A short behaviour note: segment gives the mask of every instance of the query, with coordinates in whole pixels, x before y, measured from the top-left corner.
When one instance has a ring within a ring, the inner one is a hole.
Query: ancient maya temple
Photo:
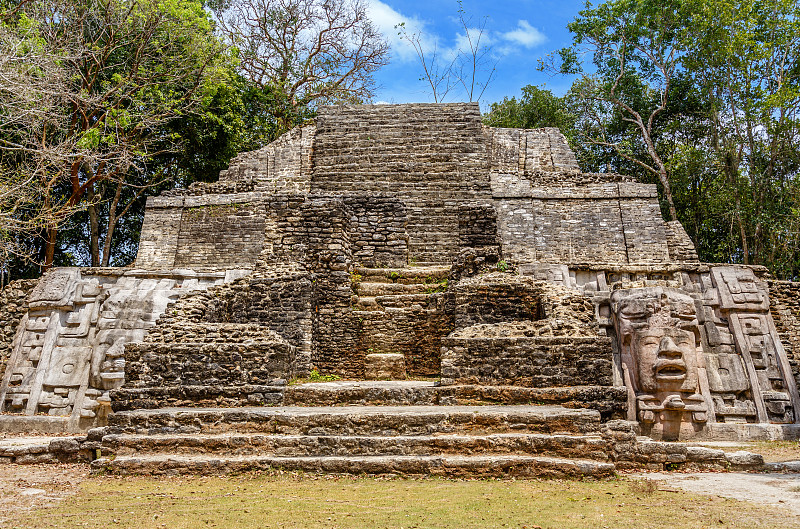
[[[148,199],[137,262],[129,268],[57,268],[35,282],[17,282],[5,290],[0,430],[89,433],[71,447],[116,470],[273,466],[352,471],[459,471],[602,474],[625,465],[746,464],[719,451],[654,440],[798,438],[800,414],[795,354],[800,354],[800,283],[771,281],[764,267],[702,264],[681,224],[662,221],[655,187],[618,174],[582,173],[563,135],[556,129],[519,130],[484,127],[477,103],[322,107],[314,124],[292,130],[265,148],[237,156],[215,184],[197,184]],[[305,383],[311,373],[342,377],[338,382]]]

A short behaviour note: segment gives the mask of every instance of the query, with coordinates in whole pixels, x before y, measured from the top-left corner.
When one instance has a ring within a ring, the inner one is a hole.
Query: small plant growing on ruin
[[[398,280],[403,278],[402,274],[398,272],[394,271],[391,271],[387,276],[388,278],[394,282],[398,281]]]
[[[497,270],[501,272],[506,272],[508,271],[510,267],[506,260],[500,260],[497,264]]]
[[[328,382],[340,380],[341,377],[332,374],[326,375],[321,374],[315,367],[309,374],[309,380],[313,382]]]
[[[426,278],[426,284],[431,285],[425,289],[425,294],[430,294],[444,292],[447,290],[448,285],[448,281],[445,277],[444,279],[430,283],[428,283]]]

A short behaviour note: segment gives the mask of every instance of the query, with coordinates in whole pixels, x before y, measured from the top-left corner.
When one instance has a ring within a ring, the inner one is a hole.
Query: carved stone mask
[[[672,327],[649,327],[634,330],[632,343],[633,351],[638,368],[640,390],[655,393],[670,391],[695,392],[698,387],[695,334],[689,331]]]
[[[653,394],[674,392],[691,393],[699,392],[697,361],[697,351],[700,333],[693,299],[685,293],[672,288],[650,287],[613,292],[611,300],[624,361],[629,362],[635,391]]]

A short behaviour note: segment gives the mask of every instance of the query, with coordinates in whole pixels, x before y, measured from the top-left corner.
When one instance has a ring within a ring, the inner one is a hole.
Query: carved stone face
[[[695,392],[698,387],[698,374],[697,370],[695,336],[692,332],[677,328],[663,327],[648,327],[634,330],[632,343],[633,353],[637,361],[640,390],[647,392],[656,393],[668,391]]]
[[[673,288],[661,287],[646,287],[615,291],[610,298],[623,368],[626,372],[629,391],[636,395],[636,410],[629,410],[630,421],[636,419],[647,428],[648,434],[676,440],[682,436],[691,437],[707,419],[708,405],[699,385],[700,332],[694,299],[686,293]]]

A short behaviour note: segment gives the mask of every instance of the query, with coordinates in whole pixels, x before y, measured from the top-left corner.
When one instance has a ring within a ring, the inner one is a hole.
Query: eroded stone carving
[[[719,301],[719,313],[729,321],[729,328],[749,380],[758,422],[793,423],[798,420],[796,408],[800,401],[787,357],[779,338],[769,310],[769,296],[764,282],[758,280],[751,269],[721,266],[712,268],[711,275]]]
[[[652,434],[669,438],[690,435],[702,427],[709,417],[708,399],[703,394],[702,374],[700,367],[703,363],[699,328],[693,298],[676,289],[652,287],[616,291],[610,296],[625,378],[635,402],[635,410],[629,410]]]
[[[0,411],[30,415],[41,414],[69,417],[74,429],[84,428],[101,420],[109,410],[109,390],[120,387],[124,381],[124,347],[126,343],[142,340],[146,331],[181,293],[223,282],[225,273],[211,273],[199,278],[197,273],[176,271],[168,277],[152,277],[154,273],[142,272],[140,277],[130,272],[93,276],[78,269],[55,269],[44,276],[29,297],[29,312],[22,322],[15,341],[18,345],[11,356],[0,390]]]

